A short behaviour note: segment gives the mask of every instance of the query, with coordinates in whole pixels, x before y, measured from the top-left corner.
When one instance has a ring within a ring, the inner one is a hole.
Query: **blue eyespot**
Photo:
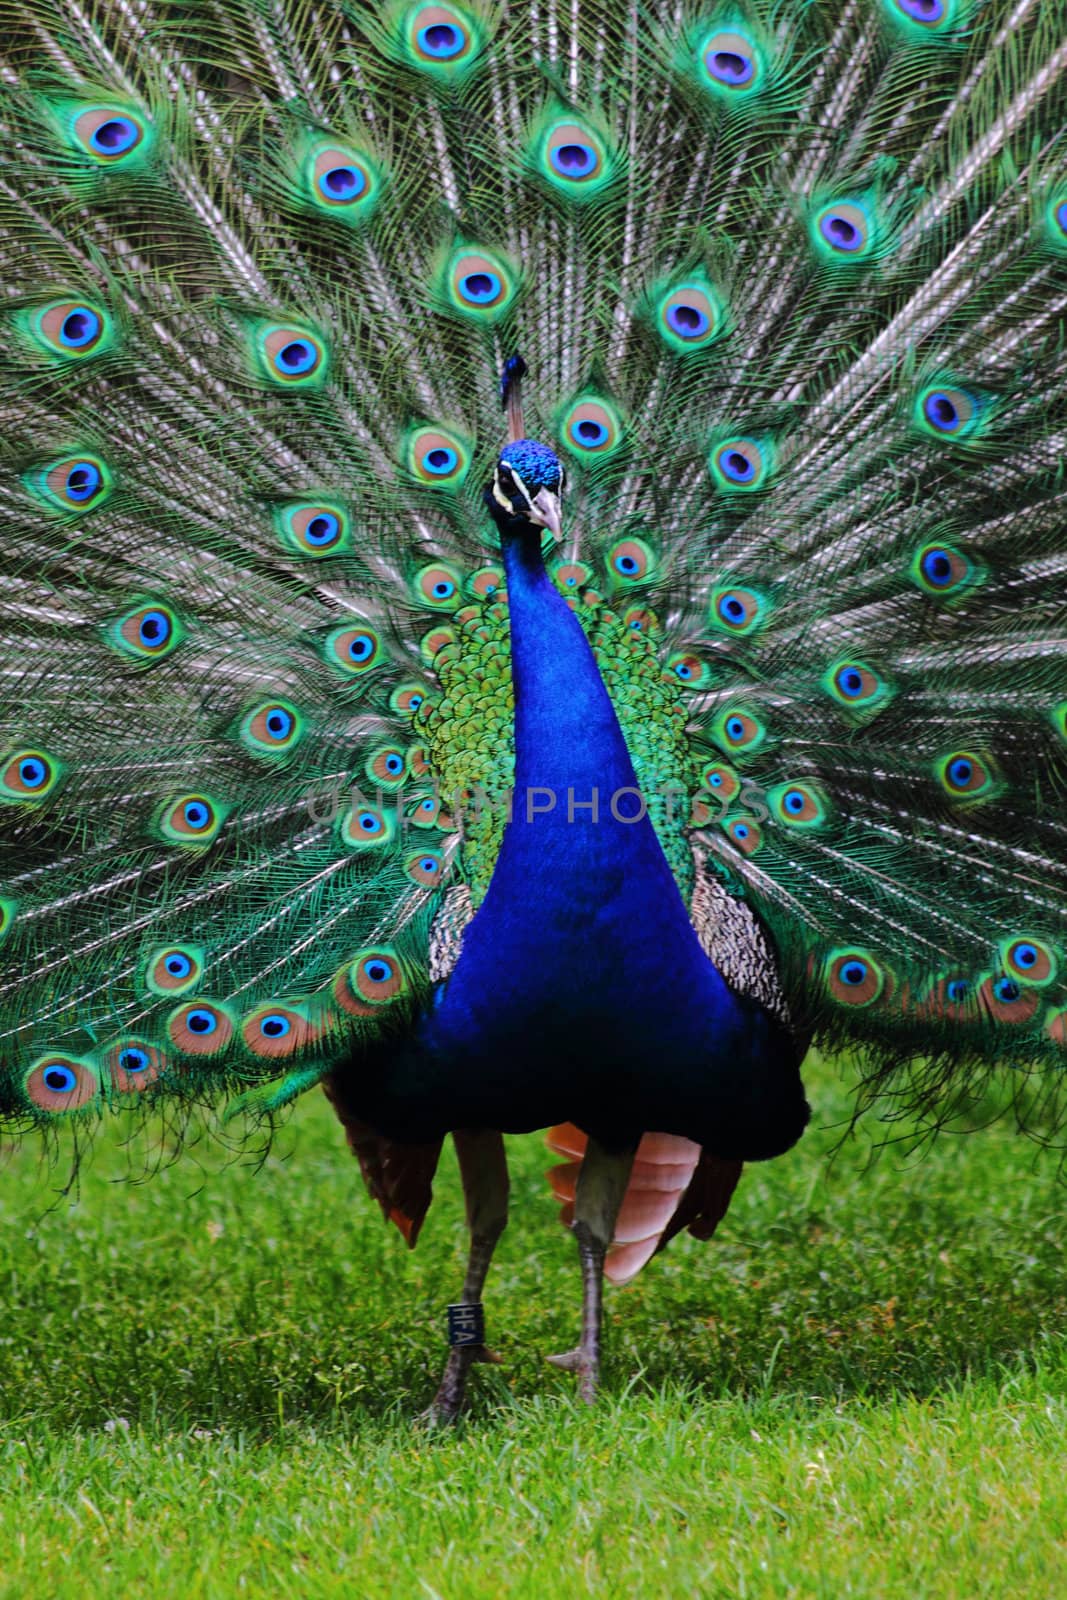
[[[43,1081],[46,1088],[53,1093],[62,1094],[68,1094],[74,1091],[77,1086],[77,1076],[70,1067],[57,1063],[47,1067],[43,1074]]]
[[[319,188],[326,198],[335,201],[350,201],[359,197],[366,188],[366,176],[355,166],[340,165],[328,169],[320,174],[318,178]]]
[[[164,962],[165,970],[170,976],[180,980],[186,978],[192,972],[192,963],[188,956],[180,952],[175,951],[168,955]]]
[[[955,1005],[965,1001],[971,992],[971,984],[963,979],[952,979],[946,986],[945,992],[947,1000]]]
[[[683,302],[670,305],[666,312],[666,322],[679,337],[690,340],[702,336],[710,327],[710,319],[703,309],[693,304]]]
[[[845,667],[838,672],[835,679],[836,684],[842,694],[851,699],[858,698],[864,691],[864,676],[856,667]]]
[[[350,642],[348,652],[353,661],[362,662],[366,660],[373,654],[375,647],[375,640],[367,634],[356,634]]]
[[[789,790],[783,797],[782,802],[784,809],[791,814],[796,815],[804,811],[807,802],[803,793],[797,790]]]
[[[725,730],[729,739],[734,740],[740,740],[744,735],[746,730],[744,720],[738,716],[732,716],[727,719],[725,726]]]
[[[41,759],[37,757],[26,757],[19,763],[19,778],[26,789],[31,790],[41,787],[48,780],[49,772],[47,764]]]
[[[739,87],[749,83],[754,75],[755,69],[754,62],[737,51],[722,49],[708,51],[704,58],[705,67],[712,78],[730,88]]]
[[[417,35],[418,48],[428,56],[438,60],[449,60],[461,53],[466,42],[463,32],[455,25],[438,22],[420,29]]]
[[[265,728],[270,738],[280,742],[286,739],[292,731],[295,720],[291,714],[282,707],[274,707],[268,713],[265,719]]]
[[[1067,201],[1063,201],[1056,207],[1056,217],[1057,223],[1063,233],[1067,236]]]
[[[450,598],[456,591],[456,586],[454,582],[448,579],[440,579],[432,585],[432,593],[434,598],[438,600],[444,600]]]
[[[823,238],[836,250],[849,253],[862,249],[864,242],[863,233],[849,217],[837,211],[827,211],[819,218],[818,227]]]
[[[304,530],[304,537],[309,545],[317,547],[324,547],[334,542],[340,534],[340,520],[334,513],[323,511],[311,519]]]
[[[973,763],[966,758],[960,757],[953,760],[949,765],[947,775],[950,783],[957,788],[964,788],[971,782],[974,771]]]
[[[1038,951],[1032,944],[1021,943],[1014,946],[1012,952],[1012,959],[1017,966],[1023,969],[1030,969],[1037,964],[1039,957]]]
[[[743,841],[749,837],[750,830],[747,824],[740,822],[734,823],[733,832],[735,839]]]
[[[420,694],[411,694],[408,699],[408,708],[412,711],[416,711],[424,702],[424,697]]]
[[[497,299],[502,292],[503,286],[500,277],[495,273],[484,270],[467,274],[460,281],[460,292],[465,300],[475,304],[487,304]]]
[[[641,563],[630,553],[622,552],[617,555],[612,563],[616,571],[625,576],[632,576],[639,573],[641,569]]]
[[[718,456],[718,464],[725,477],[733,482],[741,484],[749,483],[755,478],[757,469],[756,462],[738,450],[727,449]]]
[[[170,618],[165,612],[158,610],[149,610],[142,616],[138,630],[139,641],[147,648],[158,649],[167,643],[173,631],[173,625]]]
[[[380,817],[375,812],[365,811],[358,814],[357,822],[360,829],[366,833],[371,834],[380,831],[382,825]]]
[[[584,448],[595,448],[603,444],[609,437],[609,430],[604,424],[594,419],[586,417],[577,420],[571,424],[570,433],[572,440]]]
[[[954,576],[954,564],[948,552],[940,548],[933,548],[925,552],[921,561],[922,576],[934,587],[943,587],[949,584]]]
[[[196,1008],[191,1010],[186,1014],[185,1023],[189,1030],[200,1036],[207,1036],[213,1033],[218,1027],[218,1018],[212,1010]]]
[[[677,663],[674,670],[680,680],[687,681],[693,677],[693,669],[685,660]]]
[[[1009,978],[1001,977],[995,983],[993,987],[996,1000],[1002,1003],[1010,1003],[1019,1000],[1021,992],[1019,985]]]
[[[121,1051],[118,1057],[118,1066],[127,1073],[136,1074],[147,1070],[151,1064],[150,1058],[145,1050],[135,1047],[127,1047]]]
[[[391,963],[380,957],[368,959],[364,964],[363,969],[365,974],[370,981],[377,984],[387,982],[393,978],[394,970]]]
[[[279,370],[288,375],[297,376],[306,373],[315,367],[319,359],[319,351],[310,339],[303,338],[295,338],[284,344],[274,357],[275,363]]]
[[[853,959],[842,964],[839,970],[839,978],[846,984],[853,987],[861,985],[867,980],[868,970],[866,963]]]
[[[459,460],[457,452],[449,447],[442,446],[431,449],[422,458],[421,464],[426,471],[435,476],[446,476],[455,470]]]
[[[289,1018],[283,1014],[277,1013],[264,1016],[260,1023],[260,1030],[263,1035],[272,1039],[280,1039],[288,1035],[291,1030],[292,1024]]]
[[[562,176],[568,178],[582,178],[587,176],[596,168],[598,159],[596,151],[589,145],[576,142],[568,142],[550,150],[549,159],[554,170]]]
[[[954,433],[961,425],[962,419],[953,398],[944,391],[934,390],[926,396],[923,402],[923,410],[927,420],[940,433]]]
[[[391,776],[396,776],[403,772],[404,768],[404,762],[402,757],[398,754],[394,752],[389,754],[385,757],[384,764],[387,773]]]
[[[65,479],[65,493],[68,499],[76,503],[81,503],[91,499],[101,485],[101,473],[94,463],[81,460],[71,467]]]
[[[747,617],[747,608],[737,595],[728,593],[719,598],[718,608],[720,616],[727,622],[733,624],[743,623]]]
[[[943,20],[946,14],[943,0],[895,0],[898,9],[908,17],[920,23],[930,25],[935,24]]]
[[[101,123],[90,136],[89,142],[93,149],[104,156],[116,156],[127,152],[138,142],[140,131],[136,123],[129,117],[117,115]]]
[[[207,827],[211,821],[211,813],[207,804],[199,800],[194,800],[186,803],[183,809],[183,815],[185,822],[190,829],[198,831]]]
[[[63,345],[72,349],[80,349],[92,343],[100,334],[102,327],[101,317],[89,307],[77,306],[68,313],[63,322],[60,331],[60,340]]]
[[[418,864],[420,869],[428,874],[433,874],[437,872],[440,864],[437,858],[432,856],[427,856],[420,859]]]

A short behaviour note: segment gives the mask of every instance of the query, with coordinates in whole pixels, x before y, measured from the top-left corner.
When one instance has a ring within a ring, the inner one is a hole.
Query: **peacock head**
[[[501,532],[520,533],[529,529],[549,529],[557,540],[562,537],[560,502],[564,486],[564,468],[551,448],[537,441],[521,438],[506,445],[495,467],[493,479],[486,491],[486,503]]]

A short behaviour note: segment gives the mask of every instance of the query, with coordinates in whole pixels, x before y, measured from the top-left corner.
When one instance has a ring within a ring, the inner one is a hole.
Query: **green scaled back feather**
[[[529,431],[557,443],[568,465],[567,546],[553,568],[595,648],[678,883],[690,894],[694,836],[731,890],[756,904],[775,938],[792,1007],[824,1041],[862,1048],[876,1083],[912,1061],[921,1097],[969,1083],[991,1065],[1048,1068],[1055,1086],[1067,1060],[1067,623],[1064,619],[1067,247],[1067,75],[1060,6],[869,0],[849,8],[795,3],[303,6],[240,0],[130,8],[15,2],[3,5],[5,181],[0,201],[4,287],[0,801],[0,1116],[9,1128],[86,1118],[102,1106],[218,1098],[269,1112],[314,1083],[353,1039],[406,1026],[428,990],[433,920],[451,886],[483,894],[498,850],[513,756],[506,597],[480,492],[502,439],[494,382],[503,354],[521,348],[530,369]]]

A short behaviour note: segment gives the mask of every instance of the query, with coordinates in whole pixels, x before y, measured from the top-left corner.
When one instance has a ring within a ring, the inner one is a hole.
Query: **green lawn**
[[[447,1156],[423,1239],[413,1255],[370,1207],[327,1107],[314,1096],[298,1109],[258,1172],[207,1141],[146,1182],[117,1181],[169,1154],[110,1131],[83,1172],[73,1205],[29,1146],[0,1160],[0,1596],[151,1597],[293,1596],[461,1600],[495,1596],[934,1597],[1053,1597],[1067,1594],[1067,1198],[1055,1159],[1001,1125],[912,1154],[895,1145],[871,1165],[871,1145],[887,1132],[872,1120],[830,1160],[849,1101],[834,1072],[808,1071],[817,1124],[791,1156],[749,1171],[715,1242],[678,1241],[627,1290],[612,1292],[603,1402],[591,1414],[576,1407],[572,1381],[542,1358],[574,1341],[578,1306],[577,1262],[540,1174],[549,1161],[539,1138],[511,1140],[514,1218],[488,1285],[489,1332],[506,1365],[475,1369],[472,1412],[456,1432],[428,1437],[413,1425],[443,1361],[443,1307],[460,1286],[464,1237],[454,1160]]]

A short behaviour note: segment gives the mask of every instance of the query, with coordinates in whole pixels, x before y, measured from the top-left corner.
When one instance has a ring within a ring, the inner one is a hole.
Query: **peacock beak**
[[[531,505],[538,514],[541,524],[550,530],[557,542],[562,539],[561,511],[559,495],[546,488],[541,488],[533,498]]]

